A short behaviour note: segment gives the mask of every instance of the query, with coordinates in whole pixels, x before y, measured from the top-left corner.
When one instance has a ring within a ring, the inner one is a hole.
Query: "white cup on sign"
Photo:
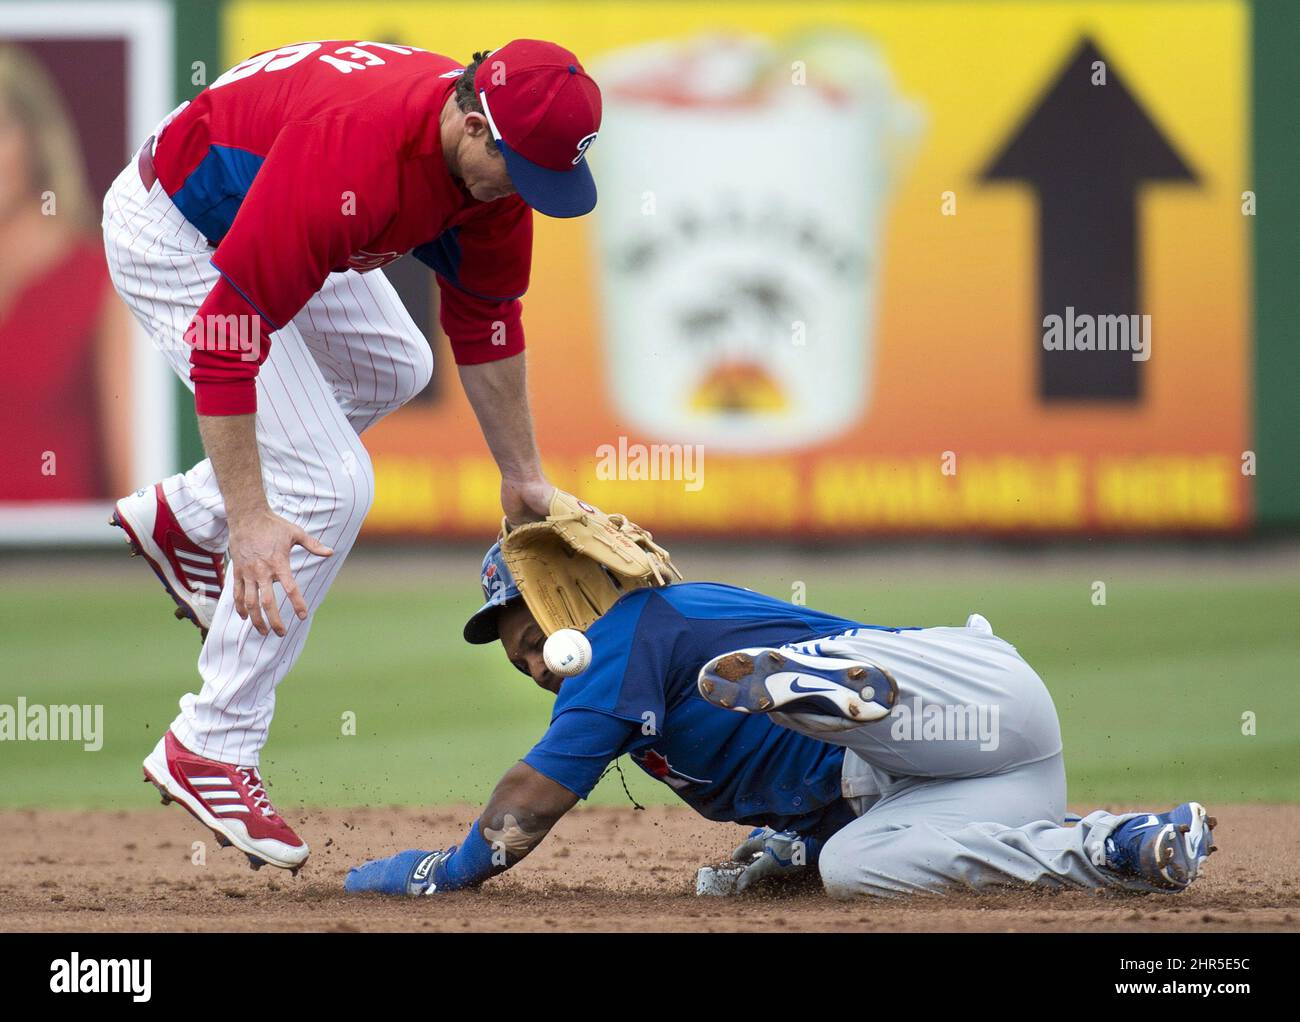
[[[874,317],[882,219],[902,147],[916,132],[915,109],[897,99],[882,60],[871,43],[845,35],[804,37],[777,47],[753,38],[698,38],[685,44],[656,44],[607,56],[594,71],[605,97],[601,136],[590,152],[601,195],[596,214],[608,375],[618,414],[640,433],[672,442],[704,443],[720,451],[769,451],[802,447],[845,431],[866,412],[871,397]]]

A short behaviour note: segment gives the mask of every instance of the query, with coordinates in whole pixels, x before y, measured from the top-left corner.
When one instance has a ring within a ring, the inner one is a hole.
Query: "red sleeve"
[[[186,335],[192,346],[190,362],[199,415],[242,415],[256,410],[255,376],[268,354],[271,334],[289,322],[321,287],[332,270],[346,265],[349,256],[375,237],[397,211],[395,166],[381,155],[393,151],[355,119],[337,117],[287,125],[280,133],[257,174],[230,229],[211,259],[221,278],[200,307]],[[238,330],[236,344],[229,341],[232,330]]]
[[[248,414],[256,411],[255,375],[268,354],[271,329],[264,318],[222,275],[190,324],[185,338],[190,345],[191,378],[195,385],[195,407],[198,415],[225,415]]]
[[[457,234],[460,257],[455,281],[439,274],[441,300],[439,317],[442,328],[448,336],[457,365],[470,365],[499,360],[519,353],[525,348],[520,298],[527,289],[531,266],[532,244],[532,210],[517,197],[491,204],[489,211],[463,224]]]

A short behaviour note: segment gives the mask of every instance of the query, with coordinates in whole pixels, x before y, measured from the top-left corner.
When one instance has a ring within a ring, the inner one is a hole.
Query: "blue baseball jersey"
[[[525,763],[585,799],[609,763],[625,752],[649,775],[670,786],[682,800],[708,819],[811,832],[838,827],[853,816],[841,798],[842,748],[797,734],[776,724],[765,714],[743,714],[714,707],[699,695],[696,684],[699,669],[712,657],[741,648],[801,642],[867,626],[740,588],[704,582],[638,590],[623,597],[587,631],[594,657],[587,670],[562,682],[547,733],[524,758]]]

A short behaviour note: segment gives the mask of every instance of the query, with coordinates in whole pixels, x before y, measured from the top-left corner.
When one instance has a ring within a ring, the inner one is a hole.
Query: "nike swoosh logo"
[[[840,687],[832,684],[819,687],[809,687],[802,685],[797,678],[790,685],[789,691],[797,693],[813,693],[834,692]]]
[[[1154,815],[1148,815],[1147,820],[1141,823],[1135,823],[1132,829],[1144,829],[1153,826],[1158,826],[1160,823],[1159,819]]]

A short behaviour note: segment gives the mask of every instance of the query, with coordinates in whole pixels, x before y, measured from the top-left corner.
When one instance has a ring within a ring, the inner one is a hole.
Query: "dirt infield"
[[[1192,890],[1173,896],[1014,893],[838,903],[818,894],[730,899],[694,897],[693,880],[697,865],[726,856],[741,828],[709,824],[685,809],[579,809],[570,814],[528,862],[479,891],[413,901],[345,894],[340,887],[348,866],[375,855],[457,841],[476,810],[468,807],[432,810],[381,808],[289,814],[313,848],[312,860],[297,878],[271,867],[253,873],[243,856],[207,840],[207,865],[192,864],[192,843],[211,837],[178,808],[113,812],[6,811],[0,814],[0,926],[3,930],[110,931],[288,930],[517,931],[943,930],[948,931],[1163,930],[1190,931],[1298,930],[1300,920],[1300,807],[1217,806],[1220,850]]]

